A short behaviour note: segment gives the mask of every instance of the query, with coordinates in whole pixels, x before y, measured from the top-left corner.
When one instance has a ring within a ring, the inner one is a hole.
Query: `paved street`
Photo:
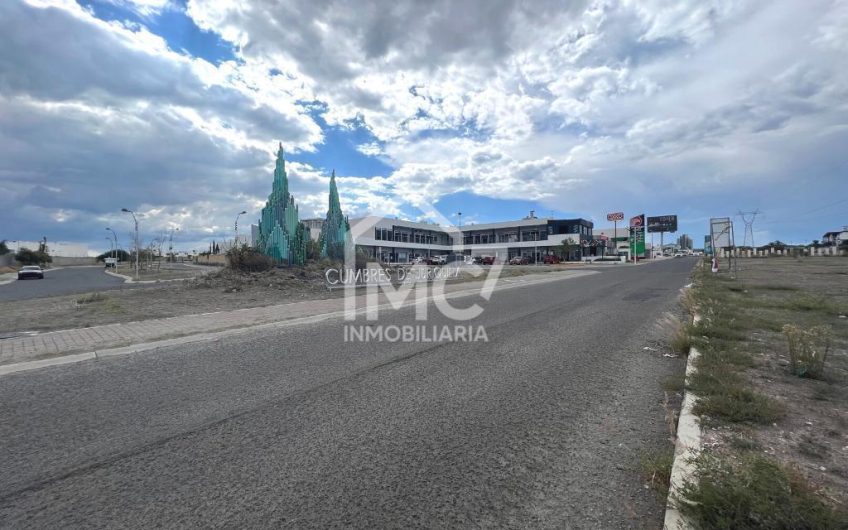
[[[109,289],[121,286],[125,280],[120,278],[105,274],[103,266],[88,266],[86,267],[70,267],[53,270],[46,270],[44,280],[33,280],[15,281],[0,286],[0,301],[29,299],[80,293]]]
[[[639,451],[667,443],[660,383],[667,375],[683,371],[683,361],[642,349],[659,338],[653,322],[673,304],[695,261],[676,259],[635,267],[613,267],[598,274],[495,292],[490,302],[468,297],[455,305],[477,302],[486,310],[467,324],[485,326],[489,341],[466,343],[344,343],[342,319],[227,337],[218,341],[13,374],[0,378],[0,527],[292,527],[437,527],[660,528],[665,505],[644,487],[637,468]],[[382,313],[379,325],[414,324],[414,308]],[[428,326],[456,323],[441,317],[432,304]]]

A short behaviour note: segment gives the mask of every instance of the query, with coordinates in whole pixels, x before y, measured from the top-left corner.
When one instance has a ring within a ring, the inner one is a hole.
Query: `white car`
[[[40,266],[29,265],[31,266],[24,266],[18,271],[17,276],[18,280],[21,280],[29,278],[44,279],[44,272]]]

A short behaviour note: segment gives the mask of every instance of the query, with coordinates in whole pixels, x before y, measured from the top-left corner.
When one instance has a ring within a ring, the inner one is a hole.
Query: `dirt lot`
[[[327,265],[314,263],[301,268],[281,268],[259,273],[240,273],[225,269],[218,269],[199,278],[137,289],[118,289],[80,295],[74,295],[19,301],[0,302],[0,335],[26,331],[48,331],[92,326],[96,325],[247,308],[342,296],[342,290],[329,290],[325,284],[324,273]],[[577,268],[583,265],[563,265],[559,266],[504,267],[500,277],[516,276]],[[474,279],[469,275],[459,281]]]
[[[695,296],[707,323],[693,327],[693,340],[702,352],[698,379],[688,381],[686,385],[704,399],[695,408],[701,419],[707,455],[719,458],[700,470],[726,489],[734,487],[730,475],[749,478],[738,481],[734,500],[738,518],[727,517],[735,525],[757,528],[787,523],[793,516],[815,528],[828,518],[807,512],[820,499],[842,516],[848,506],[848,317],[848,258],[796,258],[740,259],[737,279],[724,272],[715,277],[705,272],[697,283]],[[807,330],[814,328],[810,341],[820,351],[829,342],[829,352],[822,373],[802,373],[791,363],[788,342],[784,327],[787,323]],[[770,507],[745,505],[758,500],[745,498],[744,491],[757,491],[756,496],[786,494],[786,512]],[[702,488],[695,499],[699,504],[714,502],[710,509],[717,512],[723,503],[715,493]],[[714,465],[723,461],[734,471],[723,476]],[[756,525],[746,518],[759,509],[765,514]],[[785,477],[788,491],[776,491]],[[780,467],[771,469],[767,462],[776,462]],[[717,527],[702,521],[705,527]]]

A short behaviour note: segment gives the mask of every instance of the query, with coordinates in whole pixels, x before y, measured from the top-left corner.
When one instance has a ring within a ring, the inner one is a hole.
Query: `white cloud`
[[[697,219],[746,207],[778,208],[790,200],[814,201],[817,188],[846,191],[841,147],[848,139],[848,74],[842,66],[848,40],[846,3],[834,1],[677,2],[596,0],[583,2],[398,1],[392,4],[254,0],[237,3],[190,0],[185,12],[201,27],[236,45],[237,60],[216,65],[170,49],[165,41],[142,26],[101,21],[69,1],[50,9],[5,3],[0,7],[2,112],[0,186],[11,208],[47,209],[52,216],[114,211],[112,202],[147,193],[147,207],[162,209],[163,226],[176,222],[225,227],[229,221],[223,212],[261,203],[268,187],[270,146],[280,139],[289,151],[315,151],[325,138],[312,116],[318,107],[329,125],[364,124],[376,138],[357,147],[361,154],[378,157],[394,167],[390,176],[354,175],[339,167],[343,206],[352,215],[380,212],[399,216],[402,199],[423,205],[460,190],[497,198],[537,200],[551,208],[599,218],[607,209],[681,208]],[[326,176],[305,165],[289,165],[305,216],[325,210]],[[133,1],[129,7],[148,17],[175,6],[163,0]],[[815,181],[815,186],[798,186],[799,173]]]

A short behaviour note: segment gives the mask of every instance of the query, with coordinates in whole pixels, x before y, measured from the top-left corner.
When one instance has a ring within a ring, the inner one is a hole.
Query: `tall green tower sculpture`
[[[343,215],[341,208],[335,177],[335,173],[333,169],[330,181],[329,200],[329,206],[327,214],[322,226],[319,242],[322,258],[339,259],[344,259],[345,246],[350,243],[350,227],[348,218]]]
[[[289,192],[282,145],[280,144],[277,155],[272,191],[261,213],[257,246],[261,252],[279,262],[286,262],[290,264],[302,265],[306,260],[307,228],[299,221],[298,208]]]

